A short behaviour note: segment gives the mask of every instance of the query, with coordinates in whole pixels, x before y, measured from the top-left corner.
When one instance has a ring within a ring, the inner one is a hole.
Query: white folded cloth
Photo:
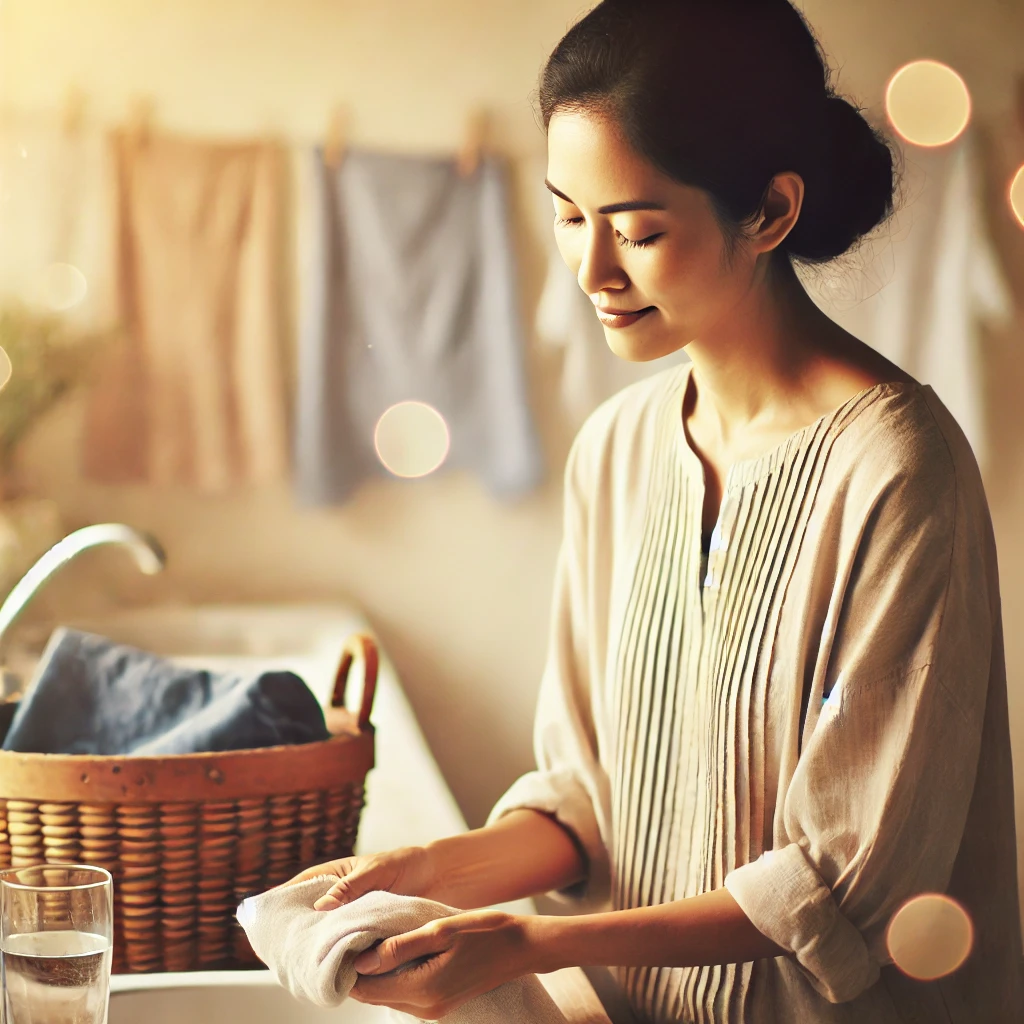
[[[236,915],[258,957],[272,970],[281,985],[298,998],[323,1007],[337,1007],[347,996],[358,978],[353,963],[360,953],[384,939],[414,930],[434,920],[463,912],[426,899],[374,890],[333,911],[314,911],[313,904],[332,887],[336,878],[320,877],[297,884],[273,889],[242,902]],[[534,974],[504,984],[464,1005],[441,1019],[451,1024],[566,1024],[566,1019]],[[412,1020],[407,1014],[397,1014],[395,1019]]]

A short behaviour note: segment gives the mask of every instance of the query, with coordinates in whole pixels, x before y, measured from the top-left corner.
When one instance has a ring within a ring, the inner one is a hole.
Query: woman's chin
[[[636,330],[632,328],[616,329],[605,327],[605,335],[608,346],[614,355],[626,361],[640,363],[653,361],[669,355],[685,347],[689,342],[676,337],[666,337],[665,332]],[[643,321],[634,326],[640,329]]]

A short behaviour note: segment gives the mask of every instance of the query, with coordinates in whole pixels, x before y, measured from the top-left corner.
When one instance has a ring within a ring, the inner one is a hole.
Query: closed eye
[[[629,239],[616,230],[616,237],[619,244],[626,247],[641,248],[649,246],[665,233],[659,232],[638,240]],[[556,215],[555,220],[556,226],[563,227],[576,227],[584,224],[584,218],[580,217],[568,218],[563,218]]]
[[[617,232],[616,233],[619,244],[628,247],[643,248],[651,245],[664,234],[659,232],[638,240],[629,239]]]

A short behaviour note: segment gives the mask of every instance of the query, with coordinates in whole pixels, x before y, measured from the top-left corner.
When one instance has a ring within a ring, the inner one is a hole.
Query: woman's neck
[[[826,364],[840,362],[855,341],[816,307],[787,263],[778,270],[761,274],[738,306],[709,332],[689,344],[686,350],[692,361],[697,406],[693,410],[719,435],[721,445],[728,446],[731,438],[755,430],[781,428],[792,418],[801,418],[801,407],[809,417],[819,399],[815,384]]]

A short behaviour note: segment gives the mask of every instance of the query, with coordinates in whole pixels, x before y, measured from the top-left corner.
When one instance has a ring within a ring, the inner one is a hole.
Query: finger
[[[314,910],[321,911],[327,911],[336,909],[343,905],[344,900],[342,895],[343,891],[338,885],[335,885],[325,894],[316,900],[314,904]]]
[[[272,888],[289,887],[309,880],[327,875],[343,875],[348,871],[350,863],[356,858],[345,858],[338,861],[328,862],[311,866],[305,869],[286,881]]]
[[[334,910],[341,906],[354,900],[375,888],[373,874],[354,872],[339,879],[329,890],[314,903],[314,909],[320,911]]]
[[[374,975],[385,974],[412,960],[429,957],[445,951],[450,947],[450,938],[440,921],[431,923],[416,930],[386,939],[373,949],[367,950],[358,956],[354,962],[355,969],[361,975]]]
[[[359,982],[350,990],[349,999],[364,1004],[385,1007],[398,1012],[407,1014],[418,1020],[428,1019],[425,1015],[426,1009],[425,1005],[415,1002],[416,996],[406,993],[400,994],[382,992],[378,995],[363,991],[363,985],[372,982],[383,981],[384,979],[367,978]]]
[[[350,996],[364,1002],[390,1006],[397,1009],[399,1004],[407,1006],[419,1005],[423,1000],[422,981],[414,976],[420,973],[421,968],[416,968],[408,972],[378,977],[360,976],[350,992]]]
[[[282,882],[270,888],[273,889],[282,888],[292,886],[300,883],[311,877],[309,868]]]
[[[402,973],[385,975],[380,977],[360,976],[349,994],[350,998],[363,1003],[388,1007],[421,1019],[428,1017],[429,1011],[440,1003],[439,993],[435,991],[436,985],[437,965],[446,958],[443,953],[439,956]]]
[[[268,891],[272,891],[281,888],[290,887],[301,883],[309,879],[304,872],[276,885],[271,887]]]

